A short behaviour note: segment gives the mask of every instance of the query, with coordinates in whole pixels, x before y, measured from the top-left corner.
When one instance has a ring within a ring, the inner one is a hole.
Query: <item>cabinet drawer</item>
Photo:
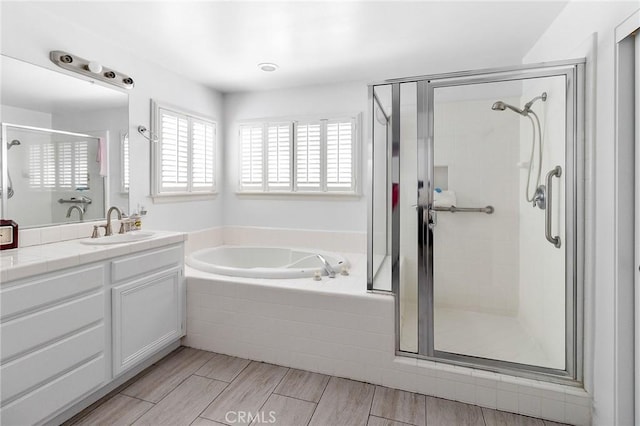
[[[0,416],[4,425],[23,425],[34,424],[42,421],[57,411],[67,406],[96,388],[105,381],[105,360],[103,354],[53,381],[10,403],[0,409]]]
[[[104,282],[104,265],[92,267],[58,275],[44,278],[22,284],[6,287],[0,293],[0,319],[8,318],[33,309],[67,299],[103,286]]]
[[[5,322],[0,325],[0,334],[2,338],[2,344],[0,348],[0,358],[3,363],[7,359],[44,344],[54,341],[86,326],[104,319],[105,311],[104,290],[75,300]]]
[[[1,384],[0,389],[2,405],[8,400],[40,384],[45,383],[54,377],[104,352],[105,346],[105,334],[104,325],[100,324],[46,347],[10,362],[0,367]]]
[[[116,260],[112,262],[112,281],[116,282],[146,274],[153,271],[159,270],[181,265],[183,261],[183,251],[182,246],[173,247],[129,256],[127,258]]]

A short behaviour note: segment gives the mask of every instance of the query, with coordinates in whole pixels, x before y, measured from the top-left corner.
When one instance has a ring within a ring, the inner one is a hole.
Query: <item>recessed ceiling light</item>
[[[279,67],[277,64],[273,63],[259,63],[258,66],[262,71],[268,72],[272,72],[278,69]]]

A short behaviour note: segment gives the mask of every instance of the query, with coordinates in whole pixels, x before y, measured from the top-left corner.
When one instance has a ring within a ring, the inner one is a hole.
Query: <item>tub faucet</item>
[[[105,236],[110,236],[114,233],[112,231],[111,220],[111,213],[115,210],[117,214],[119,220],[122,220],[122,213],[118,207],[114,206],[113,206],[108,209],[106,220],[107,218],[107,222],[105,230]]]
[[[319,254],[316,254],[316,257],[319,259],[323,266],[329,277],[330,278],[335,278],[335,272],[325,257]]]
[[[70,218],[73,210],[78,210],[79,216],[79,220],[81,221],[83,220],[84,210],[83,208],[77,205],[73,205],[72,207],[71,205],[67,211],[66,218]]]

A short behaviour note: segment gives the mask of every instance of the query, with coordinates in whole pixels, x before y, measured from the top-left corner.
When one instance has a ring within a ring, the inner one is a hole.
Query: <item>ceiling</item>
[[[462,2],[446,1],[424,2],[304,2],[300,1],[278,2],[271,1],[251,2],[190,2],[184,1],[152,2],[43,2],[38,6],[67,18],[141,58],[223,92],[259,90],[350,81],[371,81],[429,73],[518,64],[568,1],[508,1],[496,2],[476,1]],[[275,62],[281,69],[271,73],[260,71],[256,65],[261,62]]]

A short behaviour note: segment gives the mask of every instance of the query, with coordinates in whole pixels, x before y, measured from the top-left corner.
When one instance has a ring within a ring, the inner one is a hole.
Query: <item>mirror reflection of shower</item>
[[[542,133],[540,121],[538,116],[531,108],[536,101],[540,100],[544,102],[547,100],[547,93],[543,92],[540,96],[535,97],[530,101],[526,103],[522,109],[506,103],[502,101],[496,101],[491,108],[496,111],[504,111],[508,109],[529,119],[532,125],[532,137],[531,150],[528,168],[527,182],[525,189],[525,195],[527,202],[532,202],[534,207],[538,206],[541,209],[545,209],[545,190],[544,186],[540,184],[543,149]],[[537,170],[535,184],[532,192],[530,189],[530,184],[535,156],[536,141],[538,147]]]
[[[8,173],[8,185],[7,194],[8,198],[12,198],[14,194],[13,184],[10,173]],[[17,146],[21,145],[21,142],[17,139],[15,139],[10,142],[7,143],[7,151],[9,151],[13,146]]]

